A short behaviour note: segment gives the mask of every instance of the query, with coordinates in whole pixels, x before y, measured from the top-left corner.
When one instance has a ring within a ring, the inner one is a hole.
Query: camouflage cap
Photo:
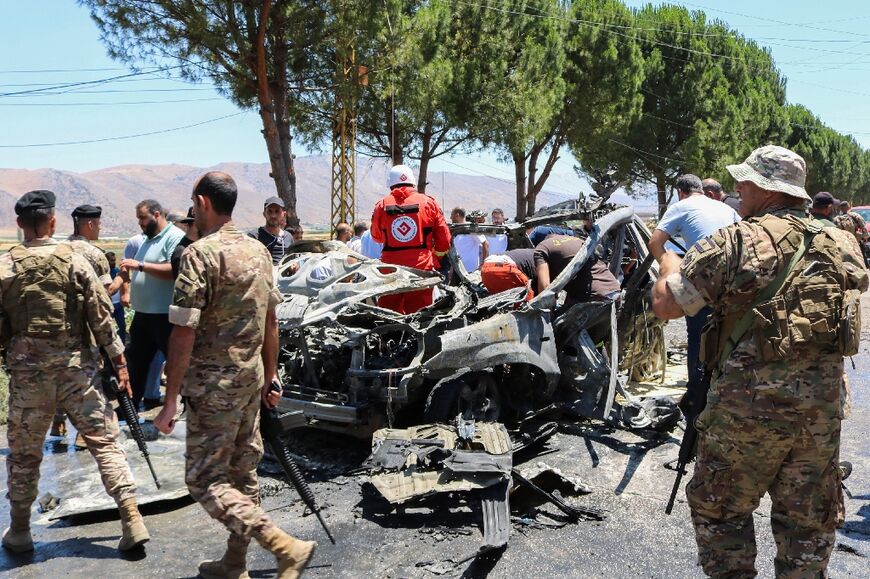
[[[738,181],[750,181],[764,189],[781,192],[788,195],[810,201],[812,200],[805,190],[806,174],[806,163],[801,156],[788,149],[774,145],[767,145],[754,150],[743,164],[726,166],[729,173]]]

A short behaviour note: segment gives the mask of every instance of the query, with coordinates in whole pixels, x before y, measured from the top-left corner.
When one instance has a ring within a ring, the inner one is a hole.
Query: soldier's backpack
[[[739,318],[735,316],[719,325],[715,343],[706,340],[705,347],[713,346],[716,354],[712,360],[720,371],[735,347],[750,333],[755,345],[759,362],[776,362],[821,353],[838,353],[846,357],[857,353],[860,334],[860,291],[852,287],[842,262],[838,241],[817,222],[790,216],[780,217],[766,215],[754,221],[770,235],[788,263]]]

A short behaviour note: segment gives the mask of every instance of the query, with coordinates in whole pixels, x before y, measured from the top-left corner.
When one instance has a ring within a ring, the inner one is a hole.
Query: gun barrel
[[[111,379],[117,393],[117,398],[121,412],[139,449],[147,464],[153,479],[157,488],[161,489],[161,484],[157,476],[150,457],[145,440],[144,433],[139,422],[139,416],[127,392],[118,388],[116,380],[113,376]]]
[[[288,450],[280,441],[268,440],[271,449],[281,465],[287,477],[296,489],[298,494],[305,504],[317,517],[321,525],[331,542],[335,545],[336,541],[321,514],[315,498],[308,484],[304,479],[298,466],[290,455]]]
[[[671,515],[676,498],[677,493],[680,487],[680,484],[684,474],[685,470],[684,466],[679,463],[678,462],[676,479],[675,479],[665,511],[667,515]]]

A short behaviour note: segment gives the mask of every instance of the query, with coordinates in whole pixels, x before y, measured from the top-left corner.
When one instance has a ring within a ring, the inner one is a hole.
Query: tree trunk
[[[432,129],[429,123],[424,128],[421,140],[421,146],[420,165],[417,180],[417,190],[424,194],[426,190],[426,183],[428,171],[428,164],[431,159],[431,152],[430,150],[432,138]]]
[[[388,125],[390,150],[389,152],[393,167],[394,166],[404,163],[400,137],[398,129],[395,123],[395,115],[391,105],[388,102],[386,112],[388,121]]]
[[[287,214],[287,226],[294,226],[299,224],[299,219],[297,211],[296,186],[296,178],[292,150],[292,138],[289,120],[289,90],[287,74],[288,50],[286,42],[280,40],[285,26],[283,15],[272,19],[272,43],[274,51],[275,70],[279,72],[273,97],[273,105],[276,112],[280,152],[284,169],[288,177],[289,189],[287,196],[280,195],[284,201]]]
[[[287,166],[282,149],[280,133],[276,117],[272,92],[267,75],[265,47],[266,32],[271,6],[271,0],[263,0],[255,42],[257,67],[256,71],[257,83],[257,96],[260,107],[259,112],[263,126],[263,133],[269,155],[272,177],[275,182],[278,195],[286,203],[288,210],[288,224],[290,219],[290,209],[293,209],[293,217],[298,224],[296,209],[295,188],[291,183],[290,174],[293,168]]]
[[[528,182],[526,198],[526,213],[527,217],[533,215],[536,210],[536,201],[538,196],[549,177],[555,164],[559,158],[559,152],[563,143],[564,136],[560,133],[554,136],[543,168],[541,171],[540,177],[536,177],[538,169],[538,161],[540,157],[540,153],[544,151],[551,137],[541,142],[534,145],[528,157]]]
[[[661,219],[666,211],[668,199],[667,198],[668,181],[666,175],[662,172],[657,172],[654,177],[657,192],[658,212],[658,218]]]
[[[516,211],[515,220],[518,222],[525,220],[526,216],[526,168],[526,156],[521,152],[512,151],[511,154],[515,167],[516,191]]]

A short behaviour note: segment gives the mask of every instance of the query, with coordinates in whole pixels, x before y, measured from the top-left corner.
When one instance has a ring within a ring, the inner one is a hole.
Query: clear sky
[[[129,73],[122,65],[109,59],[87,11],[72,0],[0,0],[0,167],[13,168],[53,168],[81,171],[124,164],[152,164],[175,163],[206,167],[224,161],[267,162],[267,156],[256,112],[242,112],[217,94],[209,84],[193,85],[177,79],[134,77],[108,83],[51,89],[61,84],[89,82]],[[852,133],[863,146],[870,147],[870,109],[865,104],[870,96],[870,4],[865,0],[700,0],[702,4],[675,2],[689,8],[704,10],[710,18],[719,18],[772,50],[775,60],[788,79],[788,100],[806,105],[834,129]],[[493,154],[461,155],[434,163],[430,169],[513,178],[512,166],[498,162]],[[574,189],[569,178],[572,160],[564,159],[556,170],[562,177],[552,184],[555,190]],[[113,138],[179,128],[190,127],[159,134],[94,143],[50,146],[22,146]],[[628,6],[640,6],[645,2],[627,0]],[[297,147],[299,156],[308,153]],[[747,152],[755,145],[747,142]]]

